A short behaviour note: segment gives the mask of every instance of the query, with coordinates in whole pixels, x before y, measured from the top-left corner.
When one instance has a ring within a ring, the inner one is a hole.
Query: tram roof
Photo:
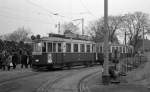
[[[109,43],[109,45],[114,46],[124,46],[133,47],[130,45],[119,44],[113,43]],[[104,42],[99,42],[101,43],[97,43],[97,45],[104,45]]]
[[[58,37],[44,37],[38,40],[40,41],[53,42],[62,42],[75,43],[93,43],[94,45],[94,42],[92,41],[87,40],[75,39],[70,38]]]

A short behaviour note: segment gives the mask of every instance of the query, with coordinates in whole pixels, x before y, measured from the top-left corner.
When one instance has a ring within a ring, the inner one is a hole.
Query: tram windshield
[[[33,52],[42,52],[42,43],[40,42],[36,43],[34,43],[33,46]]]

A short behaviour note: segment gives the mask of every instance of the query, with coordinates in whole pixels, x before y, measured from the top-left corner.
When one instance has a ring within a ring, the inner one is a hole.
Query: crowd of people
[[[31,64],[32,62],[31,55],[26,52],[27,51],[22,51],[22,53],[20,54],[15,53],[17,52],[13,52],[3,51],[0,55],[0,67],[2,70],[6,70],[7,67],[8,72],[11,68],[12,66],[12,69],[16,69],[16,66],[19,64],[21,64],[21,68],[28,68],[28,66],[31,67],[32,65]]]
[[[24,68],[24,67],[27,68],[29,67],[27,66],[31,67],[32,60],[31,57],[31,48],[30,46],[23,43],[18,43],[10,41],[2,41],[1,39],[0,44],[0,69],[4,70],[8,70],[9,71],[11,69],[16,69],[17,64],[18,65],[22,65],[19,67]]]
[[[28,66],[31,67],[32,65],[31,64],[32,62],[31,55],[26,52],[27,51],[22,51],[22,53],[18,55],[16,52],[11,52],[3,51],[0,56],[0,67],[2,70],[6,70],[7,67],[8,72],[11,68],[12,66],[12,69],[16,69],[16,66],[19,64],[21,64],[21,68],[28,68]]]

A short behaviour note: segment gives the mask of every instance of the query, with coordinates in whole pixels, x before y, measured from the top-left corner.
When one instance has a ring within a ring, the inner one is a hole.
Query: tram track
[[[69,80],[71,76],[72,77],[76,78],[76,74],[79,75],[81,74],[83,77],[82,73],[87,74],[83,72],[85,72],[90,71],[97,68],[97,67],[80,68],[76,68],[76,67],[70,70],[53,71],[47,72],[29,72],[21,73],[21,75],[12,76],[12,79],[11,77],[7,79],[3,80],[0,81],[0,90],[3,90],[3,92],[20,92],[22,91],[21,90],[26,90],[27,89],[27,92],[55,92],[53,91],[58,92],[55,90],[60,90],[59,89],[59,86],[58,89],[57,89],[57,85],[59,85],[59,83],[63,83],[64,79],[65,79],[65,80],[69,78]],[[67,90],[65,91],[69,92],[69,90],[71,90],[71,91],[72,92],[72,90],[72,89],[66,89],[60,88],[62,90]],[[35,86],[34,83],[37,83]],[[28,89],[26,88],[29,88],[29,91]],[[39,79],[39,83],[38,81]],[[18,91],[16,90],[20,90]]]
[[[47,71],[45,72],[38,71],[34,72],[28,72],[27,74],[23,74],[19,76],[14,77],[2,80],[0,80],[0,86],[8,82],[12,82],[17,80],[30,77],[35,76],[40,74],[47,73]],[[55,72],[60,72],[58,71],[49,71],[54,73]],[[68,70],[62,70],[65,71],[70,71]],[[18,75],[19,75],[19,74],[18,73]]]
[[[12,82],[20,79],[29,77],[39,75],[41,73],[35,72],[31,72],[31,73],[19,76],[16,76],[16,77],[3,80],[0,81],[0,86],[8,82]]]
[[[52,80],[54,81],[48,80],[42,85],[37,89],[33,92],[54,92],[56,91],[54,90],[58,88],[53,88],[55,85],[56,84],[65,78],[67,78],[73,76],[78,73],[80,72],[78,71],[82,72],[86,70],[84,69],[91,70],[89,69],[93,69],[96,67],[87,67],[89,68],[77,69],[78,70],[74,69],[77,70],[73,72],[73,71],[68,70],[66,71],[71,71],[64,74],[60,74],[55,77],[56,78]],[[66,89],[61,89],[64,90],[68,90]],[[69,90],[71,90],[70,88]]]
[[[89,91],[85,90],[86,88],[85,84],[85,80],[94,75],[95,74],[96,74],[100,71],[96,71],[96,72],[91,73],[85,76],[79,80],[77,87],[78,92],[87,92]]]
[[[52,81],[48,81],[48,80],[42,85],[40,86],[42,87],[40,87],[33,92],[48,92],[48,89],[54,89],[52,88],[54,84],[55,84],[62,79],[69,76],[70,74],[71,76],[70,72],[69,74],[62,75],[58,75],[55,77],[57,78]]]

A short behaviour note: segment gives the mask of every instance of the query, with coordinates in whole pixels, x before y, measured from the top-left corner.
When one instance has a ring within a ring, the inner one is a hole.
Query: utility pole
[[[108,0],[104,0],[104,29],[106,32],[104,43],[103,47],[104,49],[104,62],[103,67],[104,65],[104,70],[102,74],[102,81],[104,85],[108,85],[110,81],[109,74],[109,39],[108,24]]]
[[[125,46],[126,44],[126,35],[127,35],[125,30],[125,40],[124,38],[125,42]]]
[[[142,43],[143,41],[142,45],[143,44],[142,48],[143,46],[143,54],[144,52],[144,25],[143,28],[143,40]]]

